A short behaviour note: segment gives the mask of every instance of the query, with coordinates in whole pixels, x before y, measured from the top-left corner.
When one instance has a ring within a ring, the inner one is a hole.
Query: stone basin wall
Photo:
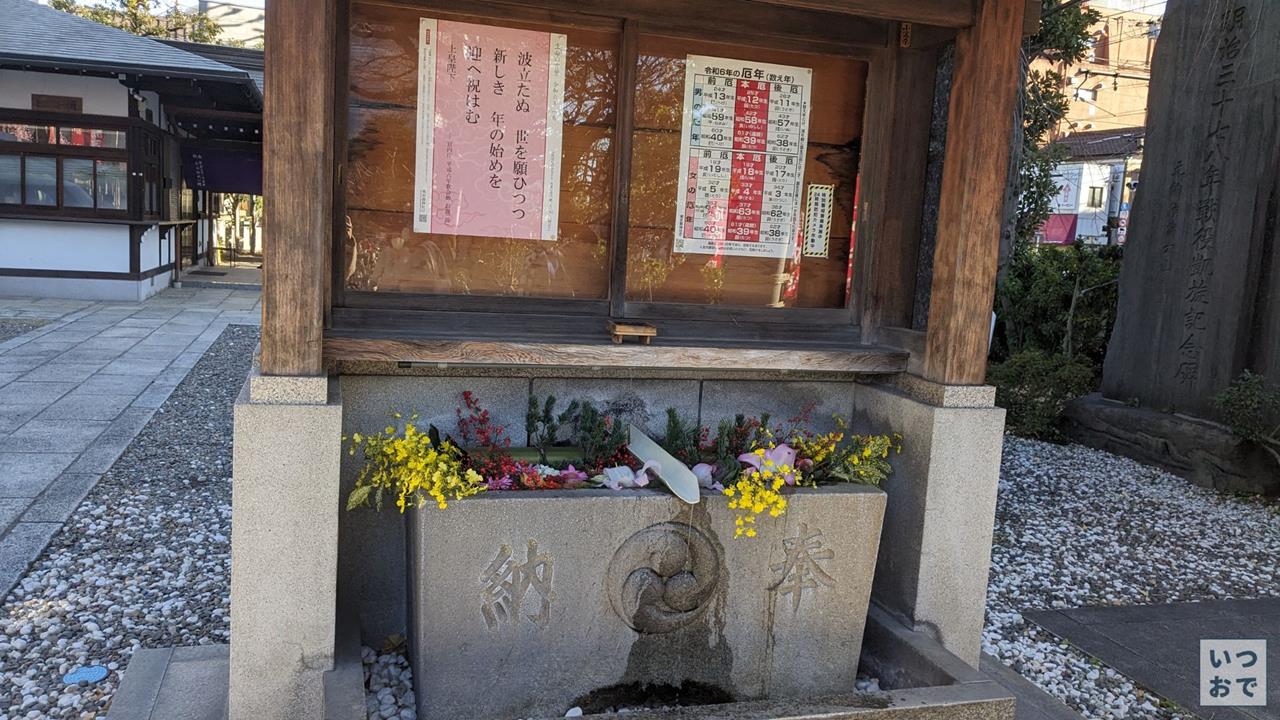
[[[831,413],[852,414],[858,383],[851,380],[796,380],[664,378],[533,377],[493,370],[466,375],[340,375],[344,435],[384,429],[392,412],[419,413],[421,424],[434,423],[441,432],[458,436],[456,412],[464,391],[471,391],[490,412],[494,422],[506,425],[514,447],[526,444],[525,416],[530,396],[555,395],[561,410],[573,399],[590,399],[602,408],[611,404],[629,407],[628,419],[657,437],[663,433],[666,407],[674,407],[685,418],[714,428],[722,419],[731,420],[735,414],[758,415],[765,412],[782,421],[811,406],[814,429],[831,429]],[[356,617],[364,643],[380,647],[387,636],[408,632],[407,525],[390,507],[379,514],[364,510],[340,516],[339,595],[342,610]],[[350,492],[359,469],[358,459],[343,453],[341,497]]]
[[[489,493],[452,504],[447,510],[422,509],[409,517],[412,632],[410,642],[419,717],[429,720],[493,720],[533,716],[560,716],[577,704],[590,712],[642,698],[644,687],[680,688],[683,696],[713,702],[810,697],[851,691],[854,683],[874,572],[885,501],[884,492],[867,486],[844,485],[797,491],[781,519],[760,518],[758,537],[734,539],[735,517],[723,495],[708,495],[692,507],[663,492],[593,490]]]

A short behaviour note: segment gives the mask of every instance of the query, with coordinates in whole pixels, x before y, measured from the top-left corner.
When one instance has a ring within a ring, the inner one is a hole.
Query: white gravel
[[[1023,619],[1020,610],[1110,605],[1139,605],[1207,600],[1280,596],[1280,513],[1276,505],[1220,494],[1132,460],[1075,445],[1063,446],[1006,436],[999,492],[983,646],[985,650],[1088,718],[1186,718],[1117,673]]]
[[[411,668],[404,654],[399,651],[387,651],[379,653],[368,647],[362,647],[362,659],[365,679],[367,720],[416,720],[416,702],[412,684]]]
[[[232,326],[216,341],[93,490],[0,607],[0,720],[103,717],[130,657],[136,648],[226,643],[229,636],[229,575],[231,411],[234,399],[244,381],[258,335],[256,328]],[[111,672],[101,682],[66,685],[62,679],[67,671],[100,664]]]

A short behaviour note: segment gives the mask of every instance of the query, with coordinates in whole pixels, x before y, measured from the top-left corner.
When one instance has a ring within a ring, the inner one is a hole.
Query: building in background
[[[1078,240],[1090,244],[1124,244],[1127,231],[1129,209],[1138,180],[1145,129],[1141,126],[1121,129],[1074,133],[1057,142],[1066,148],[1067,160],[1058,166],[1055,173],[1059,191],[1053,205],[1053,213],[1042,228],[1040,242],[1047,244],[1070,244]]]
[[[265,12],[263,8],[217,0],[199,0],[198,9],[220,25],[223,31],[219,39],[220,43],[240,45],[247,48],[262,49],[265,23]]]
[[[1128,214],[1141,165],[1142,142],[1144,138],[1151,64],[1164,10],[1164,0],[1108,0],[1088,4],[1102,15],[1092,29],[1092,53],[1075,65],[1038,60],[1033,69],[1052,70],[1063,76],[1070,105],[1066,116],[1055,132],[1051,133],[1050,141],[1066,147],[1067,158],[1056,171],[1059,189],[1052,214],[1041,230],[1040,241],[1049,244],[1070,244],[1078,240],[1091,244],[1123,244],[1127,230]]]
[[[212,192],[261,192],[261,65],[258,74],[177,46],[137,36],[26,0],[0,0],[6,30],[0,34],[0,253],[0,294],[138,300],[164,289],[185,268],[208,261],[214,210]]]

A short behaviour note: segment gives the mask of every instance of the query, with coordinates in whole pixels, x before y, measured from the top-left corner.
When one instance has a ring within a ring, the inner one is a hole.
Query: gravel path
[[[1280,596],[1280,506],[1216,493],[1132,460],[1075,445],[1061,446],[1006,436],[999,492],[983,648],[1088,718],[1191,718],[1161,704],[1160,698],[1145,694],[1122,676],[1021,618],[1020,610],[1108,605],[1140,605],[1207,600]]]
[[[49,320],[31,319],[6,319],[0,318],[0,343],[19,336],[38,328],[50,322]]]
[[[0,608],[0,720],[101,717],[135,648],[228,642],[229,632],[230,487],[233,402],[245,379],[258,336],[257,327],[231,326],[220,336],[88,496]],[[102,664],[111,672],[96,684],[67,685],[62,678],[67,671]]]

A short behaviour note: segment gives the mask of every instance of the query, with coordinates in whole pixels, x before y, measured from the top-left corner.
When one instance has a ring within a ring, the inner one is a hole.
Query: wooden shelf
[[[595,371],[662,373],[714,372],[836,374],[840,375],[897,373],[906,370],[908,353],[900,350],[868,346],[814,349],[795,347],[746,348],[669,345],[612,344],[606,339],[599,343],[563,343],[439,340],[376,339],[347,336],[325,337],[324,356],[330,364],[364,363],[407,364],[443,369],[455,368],[573,369]]]

